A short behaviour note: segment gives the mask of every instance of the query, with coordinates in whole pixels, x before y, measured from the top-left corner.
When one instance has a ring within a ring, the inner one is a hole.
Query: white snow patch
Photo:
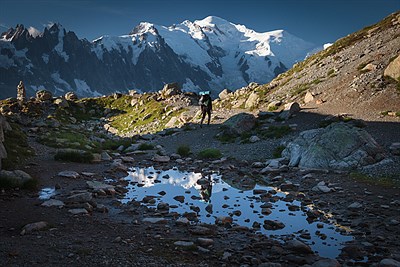
[[[327,43],[323,45],[323,48],[324,50],[333,45],[333,43]]]
[[[30,35],[34,38],[35,38],[41,34],[41,32],[35,28],[31,26],[31,27],[28,28],[28,31]]]
[[[149,43],[157,41],[155,38],[150,38],[142,36],[137,36],[125,35],[117,37],[110,36],[106,35],[99,38],[93,41],[93,44],[96,46],[91,50],[96,53],[97,57],[102,60],[104,51],[109,51],[116,50],[122,52],[129,53],[130,49],[133,51],[132,62],[135,66],[141,53],[146,47],[145,42]]]
[[[77,90],[76,91],[78,95],[85,96],[101,96],[101,94],[96,91],[92,91],[90,87],[89,87],[85,81],[77,79],[74,79],[74,80],[76,87]]]
[[[182,86],[182,91],[187,92],[197,92],[201,91],[201,88],[193,83],[191,79],[187,78],[185,83]]]
[[[65,62],[68,62],[69,58],[69,57],[63,49],[64,49],[63,36],[64,38],[64,30],[62,27],[60,30],[59,28],[58,39],[58,43],[54,48],[55,51],[62,57],[63,57]]]
[[[63,86],[66,90],[71,91],[72,89],[70,85],[71,84],[69,84],[64,80],[63,80],[58,72],[51,74],[51,79],[52,77],[53,81],[61,85],[63,85]],[[65,90],[61,89],[59,90],[63,91]]]
[[[247,28],[243,25],[235,24],[215,16],[211,16],[192,22],[187,20],[169,27],[161,26],[149,23],[141,23],[137,26],[134,34],[116,37],[104,36],[93,41],[94,47],[92,49],[101,60],[105,51],[115,50],[124,53],[132,52],[132,62],[135,66],[140,55],[146,48],[157,49],[159,45],[159,37],[163,38],[168,46],[186,63],[199,68],[211,77],[209,87],[237,89],[247,84],[240,69],[245,61],[249,68],[246,72],[250,81],[264,83],[274,78],[274,71],[282,62],[288,69],[295,63],[305,59],[309,52],[316,51],[321,48],[303,40],[282,30],[277,30],[260,33]],[[222,77],[211,72],[207,65],[213,62],[217,64],[221,63]],[[185,84],[188,90],[194,86],[193,81],[187,80]]]

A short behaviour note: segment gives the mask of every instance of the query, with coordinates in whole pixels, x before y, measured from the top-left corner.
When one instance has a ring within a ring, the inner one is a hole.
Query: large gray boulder
[[[282,119],[288,120],[286,119],[288,119],[297,113],[300,112],[301,108],[299,104],[296,102],[293,102],[285,104],[284,109],[279,116]]]
[[[387,76],[388,76],[396,80],[398,80],[400,77],[400,55],[399,55],[388,65],[384,72],[384,75]]]
[[[334,123],[325,128],[315,129],[301,132],[298,138],[288,144],[282,155],[289,160],[289,166],[297,166],[301,168],[325,169],[348,170],[376,163],[383,159],[385,155],[382,147],[363,129],[354,127],[348,124],[342,123]]]
[[[245,132],[252,130],[255,125],[256,121],[256,119],[254,115],[247,113],[240,113],[234,116],[233,116],[224,122],[223,125],[225,129],[234,134],[238,134],[239,135]]]
[[[182,92],[180,87],[178,83],[168,83],[170,84],[165,84],[163,88],[160,92],[162,97],[164,98],[168,98],[172,96],[182,94]]]
[[[52,99],[53,96],[51,92],[46,90],[41,90],[36,92],[36,99],[39,101],[44,102],[42,101],[47,101],[51,99]]]
[[[252,92],[248,98],[245,103],[245,109],[250,109],[256,107],[259,101],[259,96],[257,92]]]
[[[231,96],[232,91],[228,89],[226,89],[222,90],[219,94],[218,97],[222,100],[229,98],[230,94]]]
[[[73,101],[78,100],[78,95],[77,97],[76,93],[71,91],[72,92],[67,92],[64,97],[65,99],[69,101]]]
[[[13,187],[18,187],[22,186],[33,179],[30,175],[25,172],[21,170],[17,170],[11,171],[1,170],[0,173],[0,180],[3,180],[4,183],[8,184]]]

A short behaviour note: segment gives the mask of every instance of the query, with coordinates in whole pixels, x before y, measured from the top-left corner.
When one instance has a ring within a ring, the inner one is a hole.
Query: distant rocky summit
[[[309,43],[282,30],[260,33],[255,32],[242,25],[236,25],[218,17],[209,17],[193,22],[187,21],[168,27],[142,22],[127,35],[117,37],[103,36],[91,42],[77,37],[74,32],[65,30],[60,24],[54,24],[45,28],[41,34],[33,34],[21,24],[2,33],[0,41],[0,74],[2,78],[0,85],[0,98],[4,98],[14,96],[14,88],[20,80],[24,80],[28,95],[32,96],[36,91],[44,89],[50,91],[55,95],[61,95],[73,90],[80,96],[95,96],[133,89],[140,91],[157,91],[167,83],[176,82],[186,91],[210,90],[216,95],[226,87],[235,90],[253,81],[261,83],[267,82],[288,69],[296,62],[304,59],[308,54],[316,49],[316,45]]]

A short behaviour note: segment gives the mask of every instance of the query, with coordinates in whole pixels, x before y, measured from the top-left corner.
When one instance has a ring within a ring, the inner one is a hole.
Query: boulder
[[[392,143],[389,149],[392,154],[395,155],[399,155],[400,157],[400,142],[395,142],[397,143]]]
[[[304,98],[304,103],[309,103],[313,101],[314,101],[314,95],[310,92],[308,90]]]
[[[19,187],[32,180],[34,179],[31,176],[25,172],[21,170],[17,170],[11,171],[1,170],[0,173],[0,180],[3,180],[5,183],[9,184],[14,187]]]
[[[259,101],[259,96],[257,92],[252,92],[248,98],[245,103],[245,109],[248,109],[256,107]]]
[[[40,222],[31,223],[26,225],[22,228],[21,235],[24,235],[31,232],[43,230],[47,228],[48,228],[48,222],[44,221],[38,221]]]
[[[278,107],[282,105],[282,102],[280,101],[273,101],[269,103],[267,107],[268,110],[274,110],[278,109]]]
[[[313,254],[313,252],[311,248],[309,246],[302,242],[298,240],[291,240],[286,243],[286,248],[292,251],[294,251],[298,253],[305,254]]]
[[[234,116],[233,116],[224,122],[223,125],[229,132],[239,135],[245,132],[252,130],[255,125],[256,121],[256,119],[254,115],[247,113],[240,113]]]
[[[300,105],[296,102],[293,102],[285,104],[284,110],[282,112],[279,116],[281,119],[288,119],[301,110]]]
[[[67,92],[64,97],[65,99],[69,101],[73,101],[78,100],[78,95],[77,97],[76,93],[71,91],[72,92]]]
[[[379,263],[379,267],[398,267],[400,266],[400,262],[393,259],[385,258],[387,259],[382,259]]]
[[[225,89],[219,93],[218,97],[222,100],[229,98],[229,96],[232,92],[232,91],[228,89]]]
[[[182,94],[182,92],[178,83],[168,83],[170,84],[165,84],[163,88],[160,92],[162,97],[164,98],[168,98],[172,96]]]
[[[69,106],[68,101],[65,100],[67,99],[61,98],[56,98],[58,99],[54,100],[54,104],[57,105],[62,108],[68,108]]]
[[[79,177],[79,173],[78,173],[74,171],[61,171],[63,172],[59,172],[58,175],[59,176],[67,178],[73,178],[75,179]]]
[[[400,55],[398,55],[387,67],[384,72],[384,75],[387,76],[388,76],[396,80],[398,80],[400,77]]]
[[[365,71],[363,72],[370,71],[375,71],[377,68],[378,67],[374,64],[371,63],[367,64],[364,68],[363,67],[361,71]]]
[[[168,156],[162,156],[157,154],[156,153],[152,159],[152,161],[162,163],[166,163],[170,161],[170,157]]]
[[[260,86],[259,84],[255,82],[252,82],[248,84],[247,88],[254,90],[255,89]]]
[[[82,192],[84,193],[79,193],[72,195],[68,197],[67,196],[66,202],[71,203],[83,203],[88,202],[92,200],[92,193],[88,192]]]
[[[41,90],[36,92],[36,100],[43,102],[43,101],[47,101],[51,99],[52,99],[53,96],[52,93],[46,90]]]
[[[293,167],[297,166],[301,168],[320,169],[325,169],[348,170],[376,163],[383,159],[385,155],[383,149],[365,130],[343,123],[334,123],[325,128],[315,129],[301,132],[298,138],[288,144],[288,146],[283,150],[282,155],[289,160],[289,166]]]

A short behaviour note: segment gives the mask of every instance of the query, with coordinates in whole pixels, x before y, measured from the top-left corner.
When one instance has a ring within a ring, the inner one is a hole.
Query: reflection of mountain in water
[[[155,185],[154,181],[157,180],[163,184],[178,185],[186,189],[194,187],[200,191],[200,186],[196,183],[203,176],[199,173],[190,172],[181,172],[175,169],[164,171],[160,171],[156,170],[152,167],[144,169],[145,168],[132,168],[128,176],[124,179],[144,185],[142,187],[150,187]]]
[[[301,201],[286,199],[286,193],[275,188],[249,183],[249,179],[242,178],[247,187],[242,189],[237,182],[242,180],[230,178],[222,180],[220,175],[216,174],[211,175],[212,185],[212,191],[208,194],[212,197],[208,199],[202,195],[201,184],[206,185],[209,176],[204,177],[199,173],[180,172],[176,169],[161,171],[151,168],[134,168],[125,179],[130,182],[127,186],[128,191],[120,203],[128,203],[132,201],[142,201],[143,205],[156,206],[161,202],[170,204],[170,211],[178,214],[195,213],[193,221],[204,223],[214,224],[218,217],[232,217],[233,224],[253,228],[255,223],[259,225],[255,230],[267,235],[273,235],[278,239],[290,235],[298,236],[302,233],[309,233],[312,243],[309,245],[323,256],[336,257],[340,252],[343,242],[352,240],[352,238],[341,234],[335,226],[316,220],[308,221],[305,213],[313,207],[302,207]],[[267,223],[276,221],[281,223],[284,227],[271,230]],[[329,240],[321,238],[324,234]],[[153,201],[144,200],[150,197]],[[317,225],[324,225],[321,229]],[[208,207],[210,202],[213,208]]]

